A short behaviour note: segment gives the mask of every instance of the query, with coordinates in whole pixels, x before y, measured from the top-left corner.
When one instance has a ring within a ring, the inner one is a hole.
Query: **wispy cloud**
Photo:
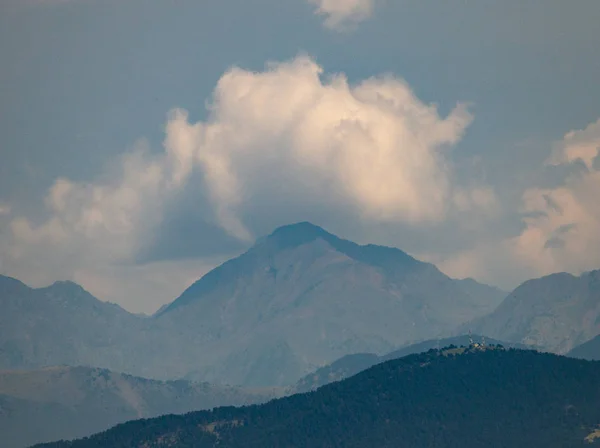
[[[324,24],[327,28],[338,30],[344,30],[368,18],[373,14],[376,4],[380,0],[307,0],[317,7],[315,13],[325,17]]]
[[[516,236],[502,240],[483,242],[473,250],[462,253],[443,264],[446,271],[458,276],[469,274],[487,280],[505,277],[523,280],[530,276],[544,275],[559,271],[578,272],[600,268],[600,203],[597,199],[600,193],[600,119],[583,129],[568,132],[545,164],[554,165],[568,165],[579,162],[583,168],[567,174],[561,184],[552,188],[532,187],[523,192],[520,211],[523,215],[523,230]]]

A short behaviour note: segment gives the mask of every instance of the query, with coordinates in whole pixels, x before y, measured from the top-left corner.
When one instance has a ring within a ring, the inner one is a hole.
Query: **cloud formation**
[[[533,187],[526,190],[522,195],[520,212],[523,216],[523,230],[516,236],[502,240],[479,244],[475,250],[465,252],[454,258],[447,260],[442,266],[448,272],[455,275],[474,275],[485,280],[504,278],[507,282],[563,271],[577,273],[600,268],[600,187],[600,119],[583,129],[569,132],[548,159],[546,165],[579,165],[579,169],[571,170],[560,185],[551,188]]]
[[[548,160],[549,165],[583,163],[584,167],[569,175],[561,186],[554,188],[533,188],[526,191],[523,196],[523,211],[526,215],[525,221],[526,227],[515,243],[516,247],[516,255],[535,266],[540,274],[563,270],[577,272],[600,267],[600,202],[598,198],[600,191],[600,170],[596,167],[594,162],[598,157],[600,149],[600,120],[583,130],[573,131],[566,134],[559,150]]]
[[[120,262],[130,260],[144,236],[161,217],[161,206],[171,187],[166,169],[170,161],[169,153],[161,158],[151,158],[142,142],[124,155],[111,172],[105,174],[105,178],[95,183],[78,183],[62,178],[55,181],[45,199],[45,205],[50,215],[49,220],[37,225],[24,218],[16,218],[10,223],[14,241],[12,253],[15,258],[25,257],[30,249],[34,254],[41,246],[62,248],[56,253],[62,253],[67,257],[83,258],[89,256],[98,261]]]
[[[458,104],[446,117],[441,117],[435,106],[422,103],[403,80],[390,76],[378,76],[351,86],[343,74],[325,76],[322,67],[305,55],[286,62],[269,64],[262,73],[232,68],[221,77],[214,91],[207,120],[191,123],[187,111],[176,109],[169,114],[163,153],[153,155],[143,142],[124,154],[115,166],[95,182],[79,183],[59,178],[48,192],[45,202],[49,217],[40,224],[19,216],[11,221],[9,234],[0,241],[10,259],[6,262],[26,281],[34,270],[48,282],[57,278],[86,279],[103,278],[117,265],[133,270],[138,254],[152,244],[166,218],[165,208],[187,189],[198,188],[193,176],[200,176],[203,186],[195,194],[209,204],[203,212],[207,222],[219,224],[227,233],[249,245],[255,236],[252,223],[264,218],[264,209],[268,208],[266,231],[287,222],[285,210],[293,210],[302,219],[313,219],[315,210],[321,209],[356,220],[366,226],[372,223],[403,223],[410,226],[441,223],[451,213],[490,212],[496,205],[494,192],[486,185],[458,185],[449,161],[449,149],[459,141],[473,118],[465,105]]]
[[[465,105],[459,105],[446,117],[441,117],[434,106],[422,103],[402,80],[389,76],[368,79],[352,87],[343,75],[333,75],[323,80],[323,69],[308,57],[301,56],[290,62],[272,64],[261,74],[233,68],[220,79],[214,93],[208,122],[189,123],[186,111],[173,112],[168,127],[168,146],[188,159],[190,164],[196,162],[204,174],[206,184],[219,221],[226,230],[241,239],[251,239],[251,234],[240,218],[257,196],[267,195],[276,202],[303,203],[308,198],[314,203],[345,209],[366,220],[416,223],[442,221],[448,210],[450,198],[455,194],[452,176],[445,154],[450,146],[458,142],[472,118]],[[461,193],[460,200],[464,207],[479,206],[488,196]]]
[[[375,6],[376,0],[307,0],[317,7],[315,13],[325,17],[324,25],[328,28],[338,30],[344,29],[368,18],[373,14]]]

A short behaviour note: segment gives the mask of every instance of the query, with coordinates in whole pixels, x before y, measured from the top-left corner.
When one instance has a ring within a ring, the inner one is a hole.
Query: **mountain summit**
[[[161,311],[158,315],[166,313],[196,298],[200,297],[234,269],[238,272],[242,268],[258,261],[262,258],[269,258],[282,252],[294,250],[306,245],[321,241],[328,245],[331,249],[357,262],[379,267],[398,267],[402,265],[406,268],[420,264],[424,266],[426,264],[415,259],[399,249],[371,244],[362,246],[350,241],[342,239],[309,222],[298,223],[282,226],[274,230],[270,235],[258,239],[255,245],[247,252],[239,257],[229,261],[218,267],[193,284],[177,299]],[[433,265],[429,266],[437,270]]]
[[[191,377],[211,381],[225,380],[232,383],[257,386],[289,384],[316,367],[350,353],[368,352],[385,353],[409,342],[428,338],[491,311],[501,300],[497,294],[474,296],[457,281],[449,278],[432,265],[415,259],[399,249],[372,245],[361,245],[342,239],[311,223],[303,222],[278,228],[268,236],[261,239],[244,254],[219,266],[192,285],[176,300],[155,318],[161,326],[186,336],[185,345],[203,346],[206,366],[197,370]]]

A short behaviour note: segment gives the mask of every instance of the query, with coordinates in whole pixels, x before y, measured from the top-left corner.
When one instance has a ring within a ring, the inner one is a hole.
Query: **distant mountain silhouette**
[[[487,316],[475,320],[460,327],[456,333],[463,333],[470,329],[476,332],[510,342],[517,342],[529,345],[534,345],[546,350],[562,354],[600,334],[600,271],[596,270],[577,276],[566,273],[559,273],[527,281],[510,293],[497,309]]]
[[[0,447],[5,448],[22,448],[35,443],[86,436],[132,419],[157,416],[170,413],[181,413],[227,405],[240,405],[266,401],[273,396],[263,393],[244,391],[237,388],[213,386],[207,383],[190,383],[183,381],[164,382],[149,380],[95,368],[60,366],[31,371],[0,371]]]
[[[224,380],[230,383],[257,386],[290,384],[315,367],[349,353],[370,352],[381,354],[414,340],[429,338],[469,320],[492,311],[502,299],[497,289],[480,285],[477,295],[473,295],[473,282],[457,281],[446,276],[433,265],[419,261],[399,249],[372,245],[360,245],[340,238],[313,224],[305,222],[278,228],[270,235],[261,239],[247,252],[206,274],[156,317],[161,327],[182,333],[186,346],[204,346],[204,364],[187,377],[213,381]]]
[[[600,336],[597,336],[592,339],[582,344],[575,347],[567,353],[567,356],[575,358],[591,360],[600,360]]]
[[[142,338],[143,320],[129,313],[117,305],[99,301],[77,284],[70,282],[57,282],[48,287],[33,289],[14,279],[0,276],[0,368],[34,368],[53,365],[94,365],[109,366],[117,358],[127,359],[128,355],[122,343],[137,333]]]
[[[315,392],[291,396],[261,405],[238,408],[229,407],[177,416],[172,415],[126,423],[87,439],[43,445],[46,448],[115,448],[175,446],[179,448],[228,447],[338,447],[459,448],[559,448],[598,445],[600,417],[600,364],[530,351],[493,349],[484,351],[450,348],[440,351],[433,351],[382,363],[348,379],[322,387]]]
[[[317,226],[305,222],[281,227],[259,241],[245,253],[212,270],[182,293],[180,297],[152,317],[134,315],[115,305],[99,301],[73,282],[58,282],[46,288],[33,289],[13,279],[0,279],[0,368],[36,368],[53,365],[94,366],[148,378],[163,379],[184,378],[188,380],[259,387],[291,385],[308,373],[347,354],[365,352],[384,354],[413,341],[429,339],[492,311],[502,300],[498,289],[467,280],[454,280],[441,273],[434,265],[419,261],[399,249],[372,245],[361,245],[339,238]]]

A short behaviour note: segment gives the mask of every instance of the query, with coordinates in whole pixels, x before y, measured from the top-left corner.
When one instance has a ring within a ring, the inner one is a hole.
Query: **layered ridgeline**
[[[0,371],[0,447],[5,448],[22,448],[36,443],[81,437],[105,430],[119,423],[139,418],[157,416],[172,413],[180,413],[229,405],[241,405],[266,401],[274,395],[267,391],[245,391],[237,388],[211,385],[207,383],[191,383],[183,381],[163,382],[144,379],[116,373],[107,370],[81,367],[54,367],[31,371]]]
[[[350,377],[377,364],[391,360],[401,358],[413,354],[420,353],[446,346],[467,347],[473,342],[475,344],[501,346],[507,348],[526,349],[524,345],[516,343],[509,343],[477,335],[462,335],[462,336],[424,341],[416,344],[412,344],[382,356],[371,353],[367,353],[346,355],[330,364],[322,367],[300,379],[294,386],[287,388],[288,394],[309,392],[330,383],[342,380]]]
[[[314,392],[296,395],[257,406],[217,409],[211,412],[201,412],[130,422],[84,440],[45,445],[46,448],[87,448],[230,447],[322,447],[499,448],[529,447],[534,448],[582,447],[598,444],[600,415],[600,364],[530,351],[492,349],[484,351],[449,350],[435,351],[383,363],[346,380],[325,386]]]
[[[260,240],[247,252],[215,269],[193,285],[154,319],[167,332],[180,332],[184,337],[185,345],[203,347],[204,361],[189,377],[215,381],[225,378],[232,384],[259,385],[290,384],[318,366],[349,353],[370,352],[383,354],[409,342],[430,338],[461,323],[490,312],[502,299],[496,289],[480,285],[476,295],[472,294],[474,283],[450,279],[431,264],[419,261],[398,249],[371,245],[362,246],[339,238],[310,223],[301,223],[279,228],[269,236]]]
[[[600,271],[596,270],[577,276],[566,273],[559,273],[527,281],[510,293],[497,309],[487,316],[483,317],[461,327],[458,331],[462,333],[470,329],[479,333],[510,342],[518,342],[528,345],[533,345],[549,351],[562,354],[600,334]]]
[[[280,228],[258,242],[244,254],[223,264],[201,278],[172,303],[150,318],[133,315],[115,305],[101,302],[73,283],[64,282],[40,289],[33,289],[13,279],[0,278],[0,368],[33,368],[58,364],[95,366],[148,378],[169,379],[179,378],[251,386],[291,385],[309,372],[346,354],[364,352],[382,354],[413,341],[428,339],[493,310],[501,300],[503,294],[496,289],[468,281],[450,279],[431,264],[421,262],[397,249],[372,245],[361,246],[339,238],[312,224],[302,223]]]

